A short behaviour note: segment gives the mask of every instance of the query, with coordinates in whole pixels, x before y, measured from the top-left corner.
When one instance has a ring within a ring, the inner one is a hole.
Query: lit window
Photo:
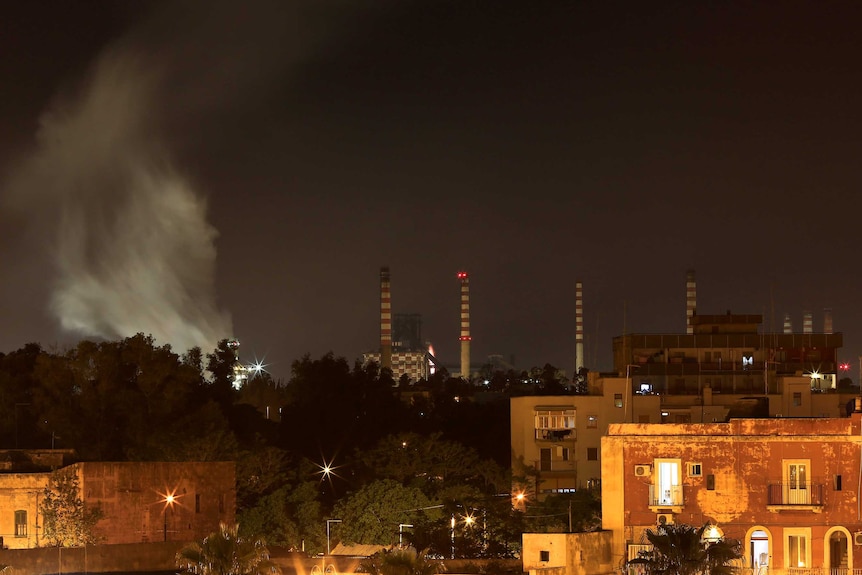
[[[596,415],[588,415],[587,420],[587,428],[597,428],[597,419],[598,419]]]
[[[784,528],[785,544],[785,565],[792,568],[806,568],[811,566],[810,546],[809,544],[811,533],[809,528]]]
[[[800,407],[802,404],[802,393],[800,392],[794,392],[793,395],[793,403],[794,407]]]
[[[614,406],[617,408],[622,408],[623,406],[623,394],[619,393],[615,393],[617,394],[614,394]]]

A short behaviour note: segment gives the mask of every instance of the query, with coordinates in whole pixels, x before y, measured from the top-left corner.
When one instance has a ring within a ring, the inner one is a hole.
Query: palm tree
[[[360,565],[363,570],[371,575],[436,575],[446,571],[445,565],[428,558],[426,550],[418,552],[412,548],[396,549],[390,552],[384,550]]]
[[[177,566],[186,572],[196,575],[254,575],[281,574],[280,568],[270,561],[267,547],[261,539],[248,539],[238,535],[238,525],[228,526],[222,522],[219,531],[209,535],[200,543],[191,543],[182,548],[176,555]]]
[[[646,575],[734,575],[737,569],[736,563],[741,557],[739,541],[732,539],[721,539],[717,541],[704,541],[704,533],[708,525],[698,528],[683,524],[675,525],[662,525],[655,530],[648,529],[645,535],[654,548],[638,558],[628,561],[629,566],[641,566]]]

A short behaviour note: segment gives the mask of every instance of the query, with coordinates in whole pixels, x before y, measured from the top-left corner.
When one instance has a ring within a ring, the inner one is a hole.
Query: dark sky
[[[378,273],[382,264],[391,267],[393,311],[423,314],[423,333],[444,363],[458,365],[459,269],[470,272],[474,363],[491,354],[513,355],[521,369],[550,362],[571,372],[574,362],[574,281],[584,281],[587,366],[609,369],[611,338],[625,332],[681,332],[685,322],[685,271],[697,270],[699,313],[761,313],[767,326],[779,331],[786,311],[800,332],[803,309],[814,311],[816,331],[822,328],[823,308],[831,308],[856,380],[862,345],[862,310],[856,254],[859,242],[862,75],[858,26],[862,12],[853,2],[525,2],[477,1],[133,2],[8,1],[0,25],[0,174],[2,181],[0,256],[5,272],[0,292],[0,351],[12,351],[33,340],[58,349],[81,337],[60,325],[96,334],[151,332],[153,320],[168,335],[200,322],[204,338],[238,336],[243,360],[264,359],[275,376],[288,378],[292,359],[331,351],[352,360],[378,343]]]

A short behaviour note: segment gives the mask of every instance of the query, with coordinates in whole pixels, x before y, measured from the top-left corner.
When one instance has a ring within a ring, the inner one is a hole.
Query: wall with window
[[[592,533],[524,533],[522,537],[522,546],[521,555],[523,571],[533,574],[541,573],[545,575],[591,575],[615,572],[611,551],[611,534],[607,532],[594,532]]]
[[[14,549],[38,547],[40,535],[37,520],[37,509],[44,490],[47,486],[49,474],[45,473],[12,473],[8,474],[0,474],[0,533],[3,548]]]
[[[771,572],[785,572],[789,568],[851,569],[862,566],[862,548],[853,545],[851,534],[858,530],[856,482],[862,449],[862,413],[849,418],[761,419],[738,419],[716,424],[613,425],[602,442],[602,476],[603,528],[614,531],[614,553],[625,554],[628,545],[643,544],[645,529],[655,529],[660,522],[683,523],[696,526],[709,522],[720,527],[725,536],[747,542],[746,554],[757,553],[747,560],[767,561]],[[752,536],[751,525],[760,526]]]

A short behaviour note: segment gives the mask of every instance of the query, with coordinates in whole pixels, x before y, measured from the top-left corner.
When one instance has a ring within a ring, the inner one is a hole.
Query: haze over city
[[[143,331],[178,349],[237,336],[243,360],[261,359],[276,377],[289,377],[291,360],[332,352],[351,361],[378,346],[378,272],[384,264],[391,268],[393,312],[423,314],[423,334],[445,364],[458,362],[458,270],[470,272],[474,363],[491,354],[514,355],[518,368],[549,363],[572,372],[575,343],[575,281],[584,281],[587,366],[610,369],[611,338],[624,332],[683,332],[685,325],[685,271],[697,270],[699,313],[763,313],[765,328],[780,331],[785,312],[801,330],[803,310],[813,311],[816,331],[830,307],[856,382],[862,346],[862,312],[854,256],[858,243],[860,82],[856,60],[858,10],[851,4],[800,2],[725,3],[551,2],[72,2],[9,2],[0,25],[0,71],[6,80],[0,102],[1,255],[7,273],[0,292],[3,322],[0,351],[9,352],[31,341],[60,348],[84,337],[117,338]]]

